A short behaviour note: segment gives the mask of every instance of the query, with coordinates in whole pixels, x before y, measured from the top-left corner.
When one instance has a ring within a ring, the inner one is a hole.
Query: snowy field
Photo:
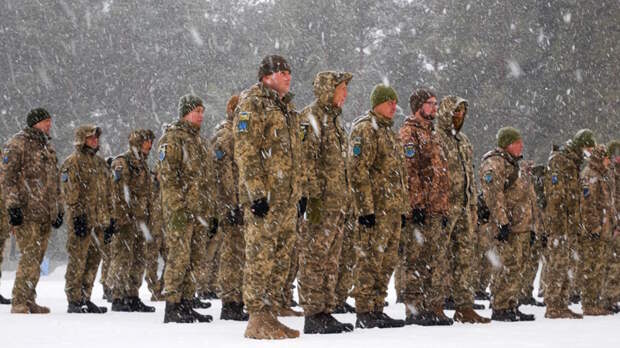
[[[544,308],[524,306],[521,311],[536,314],[537,321],[524,323],[507,323],[493,322],[487,325],[468,325],[456,323],[453,327],[429,327],[411,326],[399,329],[385,329],[357,330],[352,333],[336,335],[301,335],[300,339],[279,341],[256,341],[243,338],[245,323],[218,320],[221,302],[212,300],[213,308],[200,311],[213,315],[215,319],[213,323],[199,324],[163,324],[164,302],[146,303],[156,305],[157,313],[109,313],[101,315],[89,314],[67,314],[64,292],[64,267],[59,267],[50,276],[42,277],[38,287],[38,302],[51,308],[52,313],[48,315],[10,315],[10,306],[0,306],[0,348],[51,347],[109,348],[130,347],[189,347],[315,347],[449,347],[453,348],[482,347],[620,347],[620,315],[605,317],[588,317],[583,320],[548,320],[544,318]],[[393,283],[390,287],[388,314],[397,318],[404,318],[404,306],[394,304],[395,297]],[[0,293],[9,296],[13,284],[14,272],[2,273]],[[303,318],[282,318],[283,322],[296,329],[303,330]],[[94,303],[103,304],[101,287],[97,282],[93,295]],[[335,315],[339,320],[354,323],[355,314]],[[145,285],[141,290],[141,299],[151,299]],[[491,313],[489,309],[479,312],[488,317]],[[576,311],[582,310],[578,304],[571,308]],[[454,311],[446,311],[450,317]]]

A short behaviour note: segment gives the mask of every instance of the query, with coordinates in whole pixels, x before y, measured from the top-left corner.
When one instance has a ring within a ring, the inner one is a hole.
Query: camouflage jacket
[[[534,219],[532,207],[534,203],[535,196],[526,176],[521,175],[518,162],[503,149],[497,148],[483,156],[480,172],[481,189],[484,200],[490,210],[490,221],[497,226],[509,225],[514,233],[523,233],[532,231]]]
[[[112,173],[112,186],[114,209],[114,215],[119,226],[123,226],[142,223],[149,225],[148,219],[151,208],[151,184],[150,171],[146,162],[146,158],[141,152],[138,146],[131,145],[128,151],[114,158],[111,165]]]
[[[342,211],[346,212],[349,201],[349,187],[347,173],[348,137],[341,120],[342,109],[333,105],[333,96],[336,86],[332,79],[326,78],[320,79],[320,74],[314,85],[316,100],[301,112],[301,128],[303,143],[303,157],[305,181],[305,196],[322,199],[322,208],[329,211]]]
[[[157,177],[156,171],[151,171],[151,195],[152,193],[150,216],[149,214],[150,229],[152,236],[165,236],[164,230],[162,210],[161,200],[160,183]]]
[[[104,159],[96,154],[96,151],[83,145],[76,145],[76,149],[64,162],[61,167],[61,184],[65,202],[67,204],[69,221],[75,217],[86,214],[88,226],[93,227],[101,227],[105,228],[109,225],[111,216],[113,209],[110,182],[110,172]],[[70,222],[67,227],[72,231],[74,225]]]
[[[9,229],[8,216],[4,202],[4,199],[2,193],[2,188],[0,185],[0,243],[6,239],[9,235]],[[0,152],[0,158],[3,158],[1,149]],[[2,249],[1,245],[0,247],[0,251]]]
[[[239,206],[238,179],[238,169],[234,159],[233,124],[231,119],[226,119],[217,126],[215,132],[212,142],[215,153],[215,176],[217,191],[217,200],[218,214],[222,221],[227,216],[228,212]]]
[[[522,165],[521,164],[520,174],[524,180],[525,188],[528,192],[527,207],[530,213],[529,219],[530,221],[530,230],[541,234],[545,232],[542,211],[536,187],[540,180],[533,172],[533,161],[521,161]]]
[[[48,224],[56,220],[59,212],[64,212],[59,177],[58,162],[55,149],[49,141],[50,137],[38,129],[29,127],[24,129],[12,137],[6,144],[3,152],[2,173],[0,180],[6,208],[21,208],[24,216],[24,221],[44,224]]]
[[[454,129],[452,118],[454,112],[459,104],[468,102],[461,98],[453,96],[449,96],[444,98],[441,102],[438,114],[438,127],[437,138],[443,149],[443,152],[446,156],[448,180],[450,184],[449,187],[449,203],[451,215],[458,214],[464,207],[474,220],[472,225],[475,225],[477,202],[477,198],[476,185],[474,176],[473,153],[473,147],[467,136],[463,133]]]
[[[426,209],[427,213],[434,215],[447,215],[449,207],[448,203],[450,186],[447,170],[447,159],[434,128],[432,121],[426,120],[421,117],[409,116],[400,130],[400,139],[404,147],[405,160],[408,177],[410,209]]]
[[[204,140],[200,135],[200,128],[186,121],[177,121],[166,129],[158,145],[159,158],[158,169],[161,179],[160,183],[164,221],[168,221],[172,213],[182,211],[189,213],[202,224],[206,224],[209,219],[216,216],[215,175],[213,167],[213,152],[208,141]]]
[[[582,221],[582,225],[586,236],[592,234],[597,234],[605,240],[610,240],[617,225],[616,218],[616,209],[614,199],[614,193],[615,185],[610,171],[604,168],[602,162],[591,158],[580,174],[581,195],[580,196],[580,210]]]
[[[301,186],[302,176],[301,143],[300,127],[298,117],[290,100],[292,95],[287,95],[281,100],[276,92],[258,83],[241,93],[238,107],[235,112],[233,127],[234,137],[234,156],[239,172],[239,198],[242,205],[263,198],[267,198],[272,206],[280,204],[295,204],[301,197],[302,191]]]
[[[393,121],[369,111],[366,115],[355,120],[350,138],[349,156],[350,162],[350,182],[356,207],[360,216],[372,214],[380,215],[387,214],[407,214],[407,197],[406,174],[402,147],[398,136],[392,129]]]

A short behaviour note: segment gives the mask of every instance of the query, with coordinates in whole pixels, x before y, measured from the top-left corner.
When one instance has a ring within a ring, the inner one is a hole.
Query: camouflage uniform
[[[63,195],[67,208],[68,233],[67,242],[68,262],[65,277],[66,281],[65,290],[68,302],[78,303],[90,300],[92,289],[102,256],[101,247],[103,243],[103,231],[110,226],[111,221],[112,205],[110,190],[110,172],[104,159],[96,154],[97,150],[84,145],[88,136],[98,136],[101,132],[99,128],[93,125],[79,126],[76,131],[74,144],[76,149],[64,162],[61,167],[61,184]],[[84,236],[76,234],[74,220],[85,217],[88,234]]]
[[[355,300],[357,313],[382,312],[390,278],[398,262],[398,251],[401,229],[401,216],[406,210],[406,174],[402,146],[397,134],[392,129],[393,121],[370,111],[366,115],[357,119],[354,123],[350,139],[350,181],[358,216],[375,215],[376,225],[370,228],[358,224],[355,237],[356,259],[353,296]]]
[[[215,153],[215,166],[217,193],[217,202],[218,214],[221,222],[220,227],[222,242],[220,253],[218,280],[220,287],[219,296],[223,303],[243,303],[243,270],[245,263],[245,247],[243,223],[243,210],[239,202],[238,181],[238,169],[234,159],[233,128],[233,118],[234,114],[230,112],[225,120],[217,126],[212,142]]]
[[[338,263],[338,274],[335,292],[337,305],[343,305],[346,301],[353,286],[354,282],[355,250],[354,246],[355,242],[355,232],[357,228],[357,223],[353,209],[349,209],[349,213],[346,214],[343,226],[343,239],[340,257]]]
[[[592,155],[587,164],[580,174],[581,193],[580,198],[580,210],[584,235],[582,239],[583,253],[581,263],[581,273],[585,277],[582,290],[582,304],[586,315],[590,309],[605,307],[609,304],[604,303],[604,286],[607,275],[607,263],[610,257],[610,244],[617,223],[614,199],[615,184],[609,170],[604,166],[603,160],[606,156],[604,145],[592,150]]]
[[[151,178],[145,155],[141,152],[141,147],[146,138],[145,130],[135,130],[130,134],[129,141],[130,147],[128,151],[118,156],[112,161],[111,168],[113,173],[112,178],[112,186],[114,209],[114,214],[118,228],[110,249],[112,251],[110,268],[107,282],[112,291],[112,296],[115,301],[127,298],[138,297],[145,269],[144,259],[145,235],[148,231],[152,197],[151,192]]]
[[[498,148],[484,155],[481,166],[480,173],[481,188],[484,200],[490,212],[490,225],[489,230],[492,235],[497,235],[500,226],[509,226],[511,232],[508,236],[508,240],[504,242],[499,241],[495,243],[499,260],[502,264],[495,271],[491,285],[491,291],[493,295],[492,304],[494,312],[517,308],[521,289],[523,260],[523,245],[529,242],[531,227],[533,218],[531,209],[527,209],[531,198],[528,184],[525,178],[519,174],[520,169],[516,159],[503,149]]]
[[[7,213],[5,208],[4,201],[2,194],[2,189],[0,186],[0,279],[1,275],[2,264],[4,253],[4,248],[7,240],[10,236],[10,227],[8,222]],[[3,158],[1,150],[0,152],[0,158]]]
[[[243,295],[244,301],[250,315],[261,312],[275,313],[278,309],[290,306],[284,294],[291,265],[291,254],[296,242],[297,214],[296,204],[301,197],[301,141],[298,117],[291,102],[292,94],[287,95],[280,99],[276,92],[258,82],[242,93],[234,117],[234,158],[239,171],[239,198],[241,204],[248,207],[258,200],[267,199],[269,206],[268,214],[264,217],[255,216],[250,209],[245,209],[245,247],[246,261],[244,270]]]
[[[438,140],[444,150],[447,162],[447,171],[450,185],[449,198],[449,220],[447,232],[451,237],[451,244],[448,256],[451,262],[451,273],[453,278],[451,286],[456,307],[472,307],[474,303],[474,296],[473,275],[476,262],[475,255],[476,239],[475,230],[477,223],[477,198],[473,162],[473,147],[466,134],[456,130],[453,124],[453,113],[462,103],[467,111],[467,101],[461,98],[453,96],[447,96],[441,102],[438,114]]]
[[[449,179],[447,175],[447,160],[432,122],[424,117],[414,115],[407,118],[400,132],[400,139],[404,147],[405,160],[408,176],[409,208],[406,215],[411,219],[413,210],[425,210],[426,218],[424,224],[408,223],[401,237],[403,266],[401,282],[403,303],[413,305],[419,311],[432,311],[443,307],[446,294],[446,278],[449,272],[449,265],[447,253],[450,240],[446,222],[449,211]]]
[[[306,316],[333,312],[337,303],[335,291],[338,277],[338,266],[343,240],[343,229],[346,210],[344,210],[349,200],[349,186],[347,174],[347,156],[348,150],[347,135],[341,120],[342,109],[333,105],[334,92],[339,84],[350,82],[352,74],[327,71],[318,73],[313,83],[316,100],[302,111],[300,116],[303,135],[303,149],[304,171],[306,178],[304,191],[308,198],[307,223],[301,234],[299,261],[299,291],[300,303]]]
[[[202,274],[202,278],[198,281],[196,290],[199,295],[205,298],[211,298],[219,293],[220,285],[218,279],[219,270],[223,235],[217,233],[209,239],[207,251],[204,258],[202,268],[205,270]],[[218,220],[218,227],[219,225],[219,218]]]
[[[145,250],[145,279],[148,287],[152,295],[153,299],[160,299],[164,286],[164,282],[163,275],[165,271],[166,250],[165,243],[165,233],[163,223],[160,189],[160,184],[156,172],[152,172],[151,177],[152,181],[151,186],[151,192],[152,196],[151,203],[151,210],[149,215],[150,229],[150,239],[146,241]],[[160,255],[164,262],[164,271],[158,277],[159,259]]]
[[[159,168],[163,214],[166,233],[165,243],[168,251],[164,276],[164,294],[167,302],[176,303],[193,298],[196,290],[196,281],[204,278],[204,264],[210,237],[208,232],[212,227],[213,219],[216,215],[215,198],[215,188],[212,151],[209,143],[200,136],[200,127],[182,119],[168,127],[159,142]]]
[[[613,175],[613,198],[615,206],[616,216],[616,230],[611,242],[608,265],[607,269],[608,279],[605,289],[605,297],[610,305],[617,304],[620,300],[620,218],[620,165],[614,162],[614,152],[610,150],[612,159],[611,175]]]
[[[23,224],[14,227],[15,236],[21,255],[16,273],[13,291],[13,308],[24,305],[31,308],[35,305],[36,289],[40,274],[40,265],[46,251],[52,223],[56,221],[60,214],[64,213],[59,176],[58,163],[55,149],[49,141],[50,137],[36,128],[28,127],[13,136],[5,145],[1,170],[1,185],[6,209],[21,208],[23,215]]]

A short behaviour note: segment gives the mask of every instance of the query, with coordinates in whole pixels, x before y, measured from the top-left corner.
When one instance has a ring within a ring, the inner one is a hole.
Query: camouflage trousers
[[[343,229],[344,215],[338,211],[333,212],[323,212],[321,223],[313,224],[307,221],[306,226],[302,231],[299,246],[299,294],[300,304],[304,310],[304,315],[308,316],[320,313],[331,313],[337,305],[335,292],[338,276],[338,264],[341,253],[343,238]]]
[[[539,263],[541,259],[541,247],[539,239],[536,239],[532,245],[531,241],[531,237],[523,244],[522,253],[523,264],[521,289],[520,298],[528,298],[533,296],[534,287],[534,283],[538,269]]]
[[[581,268],[580,273],[584,278],[581,282],[582,308],[589,308],[605,307],[607,305],[604,294],[604,287],[606,282],[607,270],[607,263],[609,259],[610,250],[608,242],[600,239],[595,240],[588,238],[583,238],[581,245],[582,249]]]
[[[384,304],[390,279],[398,262],[398,249],[400,241],[401,227],[401,218],[399,213],[384,213],[376,216],[376,225],[370,229],[358,224],[355,238],[356,264],[354,274],[354,287],[352,295],[355,299],[357,313],[364,313],[374,311],[383,311]]]
[[[145,253],[144,257],[145,261],[145,278],[148,288],[152,295],[156,297],[160,295],[164,287],[164,282],[163,275],[165,271],[166,250],[165,246],[164,235],[162,231],[151,231],[151,240],[145,242]],[[160,255],[164,262],[164,270],[160,276],[158,276],[159,260]]]
[[[475,266],[472,265],[476,249],[474,230],[472,218],[468,211],[463,208],[460,212],[451,217],[448,226],[448,233],[450,237],[450,244],[448,252],[448,256],[450,261],[450,272],[451,276],[450,291],[454,299],[457,308],[464,307],[472,307],[474,303],[474,270]]]
[[[607,282],[604,288],[604,297],[610,306],[611,305],[620,302],[620,236],[618,236],[611,241],[608,255],[607,270],[606,269],[607,276]]]
[[[216,233],[208,242],[207,252],[205,253],[202,268],[206,271],[202,272],[202,277],[197,285],[196,291],[200,294],[206,294],[211,292],[215,293],[219,293],[219,286],[217,279],[219,267],[221,247],[223,238],[222,233]]]
[[[112,255],[111,245],[113,244],[111,240],[108,244],[103,244],[101,248],[102,259],[101,266],[101,273],[99,282],[103,287],[104,290],[111,288],[107,283],[111,261]],[[115,238],[112,236],[112,241]]]
[[[297,221],[296,241],[294,247],[291,251],[290,262],[290,266],[286,280],[287,287],[285,285],[284,291],[285,303],[291,304],[293,300],[293,295],[295,286],[294,285],[295,280],[298,276],[299,271],[300,243],[301,236],[304,232],[303,231],[307,228],[303,217],[299,217]]]
[[[6,242],[9,238],[10,234],[9,233],[9,225],[0,227],[0,279],[1,277],[2,272],[1,272],[5,246]]]
[[[403,284],[402,299],[405,304],[414,306],[417,311],[429,311],[438,306],[443,306],[447,292],[446,280],[449,275],[449,262],[447,253],[450,243],[450,238],[442,216],[434,215],[427,218],[426,225],[413,224],[407,228],[407,241],[403,246],[403,258],[408,261],[403,262],[404,268],[401,280]]]
[[[195,294],[198,280],[205,279],[204,273],[208,271],[204,268],[207,250],[209,243],[206,227],[196,221],[191,221],[183,227],[178,228],[168,225],[166,232],[165,241],[167,249],[166,267],[164,273],[164,290],[163,294],[168,302],[179,303],[182,299],[189,300],[193,298]]]
[[[556,236],[550,236],[548,242],[547,259],[543,271],[545,303],[548,309],[556,310],[568,308],[570,292],[570,264],[571,254],[569,244],[565,236],[560,235]]]
[[[231,225],[226,223],[221,225],[219,233],[222,235],[222,244],[220,248],[220,255],[218,277],[217,281],[220,286],[219,296],[221,299],[222,303],[239,303],[243,302],[243,271],[245,263],[245,251],[244,226]]]
[[[524,262],[522,257],[524,244],[529,243],[530,233],[519,233],[511,232],[506,242],[495,241],[496,252],[500,263],[495,269],[491,283],[492,303],[493,310],[504,310],[518,307],[519,299],[521,292],[521,288]]]
[[[343,241],[338,266],[338,278],[335,291],[337,304],[342,304],[347,300],[350,291],[353,286],[354,278],[353,276],[354,272],[355,258],[354,239],[356,222],[353,214],[347,214],[343,227]]]
[[[476,292],[486,292],[486,290],[490,285],[493,272],[493,268],[488,256],[487,253],[491,248],[490,228],[490,224],[482,224],[477,226],[475,238],[475,251],[473,257],[473,271],[474,283],[473,285]]]
[[[106,282],[112,292],[112,299],[117,300],[129,297],[135,297],[139,296],[139,289],[142,283],[144,272],[144,259],[145,239],[143,233],[133,226],[128,225],[126,226],[120,226],[114,237],[110,248],[111,252],[111,261],[108,273],[108,278]]]
[[[286,298],[286,288],[290,286],[287,279],[291,271],[291,261],[292,251],[295,246],[297,225],[298,221],[296,205],[288,202],[281,202],[271,206],[268,215],[262,218],[256,216],[247,208],[245,214],[246,229],[245,234],[245,249],[246,261],[244,269],[243,294],[244,302],[250,315],[261,311],[273,312],[279,308],[286,307],[290,305]]]
[[[83,237],[79,237],[74,233],[72,228],[67,229],[69,231],[66,245],[68,256],[68,262],[65,277],[65,292],[68,302],[80,302],[84,300],[90,300],[93,286],[102,256],[101,246],[103,245],[103,229],[99,227],[93,228],[89,234]]]
[[[36,287],[38,283],[40,275],[40,266],[46,251],[51,231],[51,225],[29,222],[25,222],[20,226],[14,227],[15,234],[17,245],[21,254],[16,273],[12,295],[12,305],[26,305],[29,303],[34,303],[36,296]]]

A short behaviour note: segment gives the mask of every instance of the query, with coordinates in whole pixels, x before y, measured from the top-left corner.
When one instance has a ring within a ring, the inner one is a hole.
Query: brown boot
[[[443,308],[443,304],[441,304],[433,306],[432,312],[442,321],[446,321],[450,323],[451,326],[453,322],[453,320],[452,319],[446,316]]]
[[[297,330],[292,329],[285,325],[275,318],[275,322],[278,328],[284,331],[287,338],[297,338],[300,336],[300,332]]]
[[[465,323],[469,323],[474,324],[479,323],[486,324],[492,321],[488,318],[482,317],[475,312],[472,307],[467,306],[465,307],[461,307],[457,309],[454,315],[454,321]]]
[[[583,319],[583,315],[574,312],[567,308],[559,309],[555,309],[547,307],[545,314],[545,318],[552,319]]]
[[[599,307],[585,307],[583,311],[585,316],[604,316],[613,314],[612,312],[607,309]]]
[[[285,331],[281,328],[274,315],[265,311],[254,313],[250,313],[249,319],[244,336],[247,338],[256,339],[282,339],[289,338]]]
[[[42,306],[39,305],[34,302],[31,302],[26,305],[29,307],[30,313],[35,314],[48,314],[50,313],[50,309],[48,307]]]
[[[13,303],[11,309],[11,313],[16,314],[29,314],[30,312],[30,311],[29,307],[24,304],[17,304]]]
[[[296,311],[292,309],[289,307],[280,307],[282,308],[278,308],[276,314],[281,317],[301,317],[304,315],[303,312]]]

